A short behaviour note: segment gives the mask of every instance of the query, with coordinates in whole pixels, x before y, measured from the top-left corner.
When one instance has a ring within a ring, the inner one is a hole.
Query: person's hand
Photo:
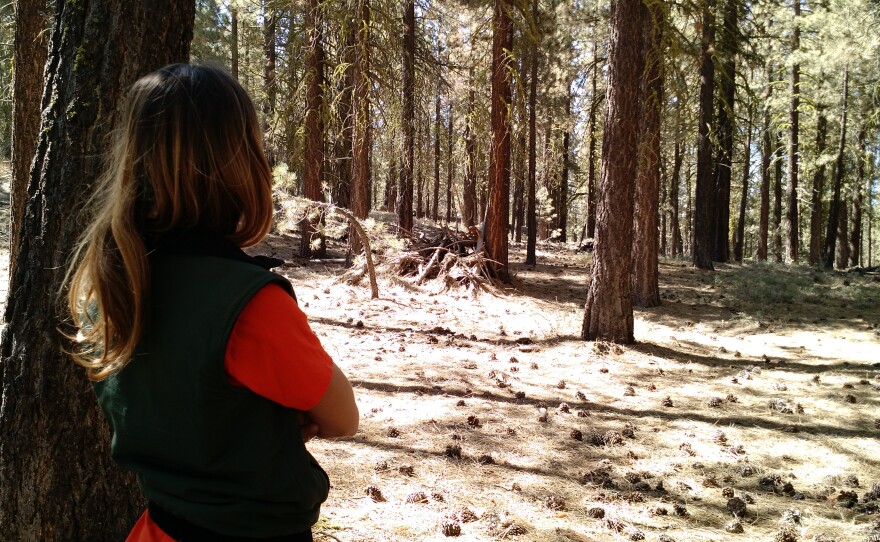
[[[299,416],[301,434],[303,442],[307,442],[316,437],[319,431],[319,425],[313,421],[304,413],[300,413]]]

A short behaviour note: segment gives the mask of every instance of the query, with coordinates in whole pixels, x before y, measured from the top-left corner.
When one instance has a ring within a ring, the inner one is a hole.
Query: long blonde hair
[[[77,327],[73,356],[93,380],[101,380],[120,370],[131,358],[142,333],[148,301],[149,281],[146,240],[174,231],[191,229],[223,236],[242,248],[258,243],[270,229],[273,214],[271,170],[262,148],[260,127],[253,104],[244,89],[227,73],[212,67],[175,64],[161,69],[138,80],[128,93],[92,209],[93,217],[74,255],[67,305]]]

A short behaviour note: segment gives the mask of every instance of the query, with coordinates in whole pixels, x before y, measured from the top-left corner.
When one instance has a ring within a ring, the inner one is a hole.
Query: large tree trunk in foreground
[[[4,540],[49,542],[123,540],[144,504],[132,476],[122,473],[109,458],[109,433],[83,370],[61,351],[59,291],[68,263],[67,259],[84,227],[81,211],[102,168],[105,137],[114,125],[116,109],[126,89],[141,75],[172,62],[187,61],[193,26],[194,3],[174,0],[147,0],[126,2],[93,0],[87,4],[58,1],[47,66],[42,119],[34,163],[28,179],[28,199],[21,231],[18,263],[11,277],[2,342],[3,401],[0,410],[0,522]],[[125,16],[108,16],[122,11]]]
[[[602,168],[592,269],[581,336],[586,340],[606,340],[625,343],[634,342],[631,290],[633,209],[634,181],[638,166],[640,84],[645,60],[642,45],[643,17],[647,17],[647,10],[641,0],[620,0],[614,5],[611,16],[609,66],[605,110],[605,132],[602,149]]]
[[[665,21],[665,7],[659,4],[652,4],[643,22],[647,54],[646,63],[642,80],[642,100],[643,107],[641,151],[635,190],[634,227],[632,249],[633,264],[632,283],[632,300],[634,305],[647,308],[660,305],[658,261],[658,239],[661,141],[660,136],[663,95],[663,36]]]
[[[309,0],[307,8],[306,21],[308,37],[305,58],[306,96],[305,125],[305,146],[304,151],[305,171],[303,184],[305,198],[323,203],[324,163],[324,125],[322,112],[324,100],[324,59],[321,6],[319,0]],[[325,240],[319,230],[317,219],[307,218],[302,221],[300,255],[307,257],[323,257],[326,253]]]
[[[710,135],[710,130],[714,124],[713,117],[714,65],[712,57],[712,51],[714,47],[714,10],[715,0],[707,0],[703,9],[701,47],[702,52],[697,155],[697,172],[695,202],[695,216],[693,242],[693,263],[695,267],[708,270],[714,269],[712,262],[715,237],[715,197],[712,161],[713,157],[713,146]]]
[[[491,269],[494,275],[502,281],[508,281],[508,232],[509,210],[510,158],[510,115],[509,106],[511,102],[510,57],[513,41],[513,31],[511,21],[512,0],[495,0],[493,21],[494,25],[493,37],[491,115],[493,135],[490,163],[489,197],[486,224],[486,249],[487,257],[492,260]]]
[[[18,250],[20,229],[26,204],[29,173],[39,133],[40,117],[40,102],[43,89],[43,73],[48,51],[47,35],[43,30],[48,24],[46,0],[18,0],[14,3],[15,15],[13,103],[12,156],[12,179],[10,189],[10,276],[14,271]]]

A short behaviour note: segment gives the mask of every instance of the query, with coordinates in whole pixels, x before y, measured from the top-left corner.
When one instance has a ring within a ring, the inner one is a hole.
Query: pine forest
[[[639,540],[678,542],[751,540],[865,542],[880,540],[880,33],[880,1],[862,0],[14,0],[0,4],[0,308],[3,312],[0,352],[0,533],[3,540],[122,540],[144,508],[136,482],[108,456],[109,436],[82,370],[67,357],[70,323],[57,316],[68,270],[125,92],[139,76],[176,61],[215,66],[232,75],[253,98],[272,175],[275,221],[269,236],[247,252],[276,259],[323,346],[352,382],[361,412],[360,428],[354,437],[310,441],[309,450],[329,473],[332,489],[313,530],[318,541],[513,540],[573,542]]]

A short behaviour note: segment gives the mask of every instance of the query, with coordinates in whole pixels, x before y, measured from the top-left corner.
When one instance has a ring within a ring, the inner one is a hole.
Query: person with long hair
[[[357,431],[359,415],[351,385],[321,345],[297,304],[291,283],[268,269],[277,262],[247,255],[242,249],[256,244],[270,231],[273,215],[271,171],[262,147],[260,126],[250,97],[231,76],[217,68],[179,64],[163,68],[138,79],[127,95],[88,225],[72,261],[68,304],[76,329],[73,357],[86,371],[112,432],[111,454],[118,465],[134,471],[149,505],[129,535],[128,541],[308,541],[329,490],[329,478],[304,446],[311,437],[351,436]]]

